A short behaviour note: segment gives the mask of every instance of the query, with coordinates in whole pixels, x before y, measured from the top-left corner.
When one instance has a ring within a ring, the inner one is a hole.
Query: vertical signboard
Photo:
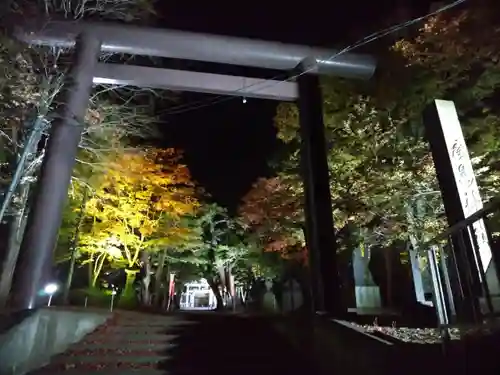
[[[444,100],[435,100],[436,107],[441,123],[443,134],[457,187],[458,194],[465,219],[483,208],[483,202],[479,193],[479,190],[467,147],[455,106],[452,101]],[[484,272],[486,272],[492,260],[491,249],[489,244],[485,226],[483,220],[478,220],[473,224],[474,234],[477,238],[478,250]]]
[[[464,219],[467,218],[479,210],[483,208],[483,204],[470,158],[461,127],[453,101],[435,100],[436,109],[439,117],[443,135],[450,161]],[[485,274],[492,260],[492,254],[485,226],[483,220],[478,220],[473,225],[474,233],[470,234],[476,236],[477,240],[479,257]]]
[[[447,218],[450,226],[465,220],[483,207],[476,179],[455,106],[452,101],[436,100],[423,112],[423,118],[427,139],[431,147],[432,155]],[[486,302],[491,301],[489,297],[500,294],[500,287],[485,225],[483,220],[478,220],[471,225],[450,238],[454,257],[454,266],[446,270],[451,274],[449,288],[452,294],[453,304],[457,319],[465,323],[476,322],[481,310],[481,296],[486,298]],[[485,291],[489,296],[482,295]]]

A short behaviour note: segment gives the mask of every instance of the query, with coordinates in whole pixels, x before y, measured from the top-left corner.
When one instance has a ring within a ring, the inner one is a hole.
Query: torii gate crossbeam
[[[93,83],[115,83],[234,95],[260,97],[279,100],[297,100],[300,113],[301,155],[305,192],[306,239],[310,255],[313,301],[315,310],[337,314],[342,312],[336,256],[324,127],[322,115],[322,99],[317,74],[327,74],[349,78],[368,79],[376,69],[372,57],[347,53],[330,60],[336,51],[294,45],[204,34],[99,23],[69,22],[31,22],[14,29],[14,37],[29,44],[69,47],[76,46],[76,58],[65,87],[66,103],[54,121],[22,244],[12,291],[12,308],[29,309],[37,307],[41,302],[38,297],[45,284],[50,280],[53,250],[55,245],[74,164],[88,102]],[[249,78],[211,75],[199,73],[138,67],[120,67],[97,63],[98,57],[102,51],[158,56],[282,70],[293,70],[300,74],[296,81],[277,85],[274,89],[250,90],[245,94],[245,86],[253,83],[246,82],[235,92],[242,79],[253,80]]]
[[[220,95],[226,95],[285,101],[295,101],[298,97],[298,91],[296,82],[288,82],[245,77],[167,69],[117,64],[98,63],[96,67],[93,82],[97,84],[126,85],[148,88],[163,89],[177,91],[187,91]]]
[[[64,47],[73,47],[77,36],[85,32],[100,39],[102,52],[122,53],[218,63],[287,71],[294,69],[305,59],[314,59],[317,63],[317,68],[312,71],[321,74],[360,79],[370,79],[375,69],[375,63],[372,57],[360,54],[344,53],[332,58],[338,51],[328,49],[266,41],[167,29],[149,28],[110,23],[32,20],[20,26],[13,26],[14,37],[29,44],[46,45]]]

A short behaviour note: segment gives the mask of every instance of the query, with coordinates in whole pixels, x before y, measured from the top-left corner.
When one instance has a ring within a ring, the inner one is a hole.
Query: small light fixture
[[[44,293],[49,296],[49,300],[48,301],[47,306],[51,306],[51,303],[53,295],[57,292],[58,288],[58,285],[55,283],[48,283],[44,288]]]
[[[113,288],[111,292],[110,310],[110,312],[112,312],[114,307],[114,303],[116,294],[117,294],[117,290],[116,290],[113,285]]]
[[[246,80],[243,76],[243,81],[241,90],[244,92],[246,92],[247,87],[246,86]],[[247,100],[245,96],[243,96],[242,99],[242,103],[245,104],[246,104]]]

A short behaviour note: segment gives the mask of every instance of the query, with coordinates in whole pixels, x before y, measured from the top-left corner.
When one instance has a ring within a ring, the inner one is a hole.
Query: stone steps
[[[94,350],[92,351],[113,350],[123,350],[123,343],[117,340],[106,340],[108,341],[96,342],[83,342],[73,349],[70,350],[73,352],[83,351],[87,351]],[[126,350],[133,351],[166,351],[175,344],[173,344],[159,340],[150,342],[144,341],[135,341],[127,342],[126,346]]]
[[[171,359],[166,352],[175,345],[173,341],[179,336],[167,333],[171,329],[191,323],[175,317],[158,317],[141,314],[129,314],[120,312],[108,323],[87,336],[80,342],[70,347],[67,351],[52,358],[48,365],[33,372],[32,375],[56,375],[60,374],[69,375],[99,374],[104,375],[165,375],[165,371],[158,369],[159,365]]]
[[[123,326],[119,327],[112,327],[108,328],[104,331],[102,333],[106,335],[113,335],[140,334],[146,333],[153,334],[164,334],[167,332],[167,328],[165,326],[160,328],[161,327],[157,327],[137,326]],[[169,327],[170,330],[173,327]]]
[[[87,369],[64,369],[64,375],[88,375],[92,374],[99,375],[170,375],[163,370],[155,369],[98,369],[90,371]]]
[[[303,353],[294,352],[288,342],[274,330],[272,323],[274,318],[249,316],[245,317],[229,314],[211,314],[197,315],[183,314],[169,316],[159,324],[160,319],[150,319],[144,315],[123,315],[119,313],[108,323],[62,354],[55,356],[48,365],[29,375],[176,375],[210,374],[214,373],[248,375],[275,373],[295,374],[316,373],[304,358]]]
[[[92,341],[91,342],[162,342],[176,337],[172,335],[153,333],[150,334],[146,332],[138,333],[128,332],[130,333],[123,333],[103,334],[97,334],[91,337]],[[83,343],[87,343],[90,340],[84,339]]]
[[[133,354],[125,355],[116,354],[114,355],[90,355],[68,356],[62,356],[54,358],[48,367],[54,366],[57,367],[62,364],[67,364],[70,366],[78,366],[78,364],[91,364],[95,363],[103,365],[120,363],[125,364],[125,363],[136,364],[154,364],[159,362],[168,360],[169,358],[165,355],[153,355],[147,356],[143,355],[137,356]]]

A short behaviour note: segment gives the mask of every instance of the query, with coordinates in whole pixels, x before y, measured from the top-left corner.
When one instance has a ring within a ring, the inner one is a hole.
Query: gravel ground
[[[377,326],[352,324],[364,330],[365,332],[385,335],[407,343],[431,344],[440,343],[441,341],[441,335],[437,328],[419,328],[397,327]],[[450,328],[450,336],[452,340],[460,340],[460,330],[457,328]]]
[[[363,329],[366,333],[380,334],[388,336],[406,343],[427,344],[432,344],[441,343],[441,334],[437,328],[419,328],[397,327],[370,325],[361,325],[350,322],[354,326]],[[496,333],[500,333],[500,320],[496,320],[487,322],[481,326],[469,327],[464,327],[460,328],[454,327],[449,328],[449,331],[451,340],[459,340],[464,337],[484,336]]]

